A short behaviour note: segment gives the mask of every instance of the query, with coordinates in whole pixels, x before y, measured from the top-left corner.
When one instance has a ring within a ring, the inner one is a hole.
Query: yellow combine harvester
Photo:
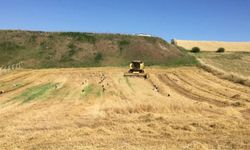
[[[148,78],[148,74],[144,72],[144,63],[142,61],[138,60],[135,60],[131,62],[129,66],[130,70],[128,72],[124,73],[124,76],[127,77],[142,77],[146,79]]]

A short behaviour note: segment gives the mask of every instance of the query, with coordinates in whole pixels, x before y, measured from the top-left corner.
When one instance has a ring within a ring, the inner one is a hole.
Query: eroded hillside
[[[81,67],[104,66],[123,66],[128,64],[132,59],[141,59],[148,65],[177,65],[182,64],[187,65],[194,64],[195,62],[194,58],[179,50],[162,39],[155,37],[146,37],[129,35],[111,34],[98,34],[90,33],[68,32],[42,32],[20,31],[4,31],[0,31],[0,66],[14,64],[19,62],[23,62],[23,68],[40,68],[63,67]]]

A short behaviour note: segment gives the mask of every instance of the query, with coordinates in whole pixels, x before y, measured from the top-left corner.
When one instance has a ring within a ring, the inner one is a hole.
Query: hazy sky
[[[168,40],[172,38],[180,39],[201,40],[245,41],[250,41],[250,0],[38,0],[0,0],[0,29],[16,29],[33,30],[56,31],[69,31],[123,33],[148,33],[153,35],[162,37]]]

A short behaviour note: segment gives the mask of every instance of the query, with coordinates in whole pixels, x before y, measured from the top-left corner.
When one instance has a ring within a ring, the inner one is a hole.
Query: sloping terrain
[[[250,42],[231,42],[207,41],[200,41],[182,40],[175,40],[178,46],[180,46],[188,50],[190,50],[194,47],[198,47],[202,50],[200,51],[216,51],[221,47],[225,48],[226,51],[230,51],[245,52],[250,52]]]
[[[160,69],[147,68],[150,78],[146,80],[139,78],[125,78],[122,73],[127,70],[118,68],[61,69],[33,70],[19,70],[0,76],[0,88],[3,92],[0,96],[0,147],[4,149],[118,149],[239,149],[250,149],[250,88],[224,80],[218,78],[200,69],[192,67],[184,68]]]
[[[2,30],[0,33],[0,66],[15,64],[23,61],[22,67],[27,68],[36,68],[75,67],[111,66],[125,66],[132,60],[142,59],[147,65],[178,65],[180,64],[191,65],[195,63],[194,58],[179,50],[175,47],[160,38],[154,37],[146,37],[129,35],[113,34],[99,34],[91,33],[69,32],[43,32]]]
[[[228,73],[232,73],[247,77],[250,77],[250,52],[227,52],[223,53],[205,52],[201,52],[203,53],[199,53],[193,54],[193,55],[205,62],[207,64],[211,65],[224,71]]]

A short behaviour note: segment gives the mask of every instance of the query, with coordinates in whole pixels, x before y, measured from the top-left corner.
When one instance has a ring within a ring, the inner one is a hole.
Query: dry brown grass
[[[198,59],[200,63],[200,66],[205,70],[220,78],[225,79],[231,81],[235,83],[238,83],[243,85],[250,86],[250,79],[249,77],[245,77],[239,74],[230,72],[226,72],[220,69],[206,63],[200,59]]]
[[[201,69],[197,68],[159,69],[149,68],[146,70],[150,75],[150,79],[146,80],[139,78],[128,78],[130,86],[122,74],[127,69],[113,68],[65,69],[31,70],[21,70],[2,75],[0,79],[0,90],[4,90],[8,92],[0,95],[0,145],[1,149],[249,149],[250,131],[250,123],[248,115],[250,108],[250,88],[221,79]],[[49,83],[56,85],[47,89],[39,90],[40,86]],[[20,97],[24,92],[26,96],[33,97],[29,102],[22,103],[28,97]],[[92,86],[88,90],[83,92],[90,84]],[[156,85],[159,90],[154,90]],[[102,86],[106,88],[102,92]]]
[[[226,51],[233,51],[250,52],[250,42],[231,42],[213,41],[199,41],[179,40],[175,40],[177,41],[177,45],[183,47],[188,50],[190,50],[194,47],[198,47],[202,50],[200,51],[216,51],[221,47],[225,48]]]
[[[246,78],[250,77],[250,53],[248,52],[228,52],[222,53],[206,52],[202,52],[197,54],[192,54],[195,56],[199,59],[202,60],[203,63],[210,66],[210,69],[212,65],[213,66],[218,70],[218,68],[220,72],[223,71],[223,75],[224,74],[227,76],[233,76],[227,78],[235,78],[248,79]]]

